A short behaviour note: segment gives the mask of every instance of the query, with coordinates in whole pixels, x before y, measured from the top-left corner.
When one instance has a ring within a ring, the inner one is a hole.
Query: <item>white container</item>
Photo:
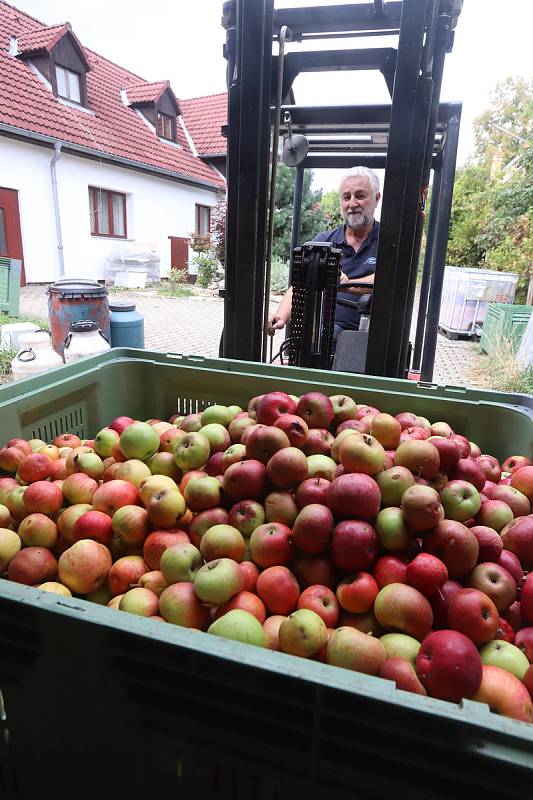
[[[50,334],[46,330],[18,335],[21,348],[11,363],[13,378],[17,380],[44,373],[63,365],[63,359],[52,347]]]
[[[0,347],[4,350],[13,349],[18,350],[22,347],[19,341],[20,334],[32,333],[40,330],[38,325],[31,323],[9,323],[1,325],[0,340]]]
[[[70,324],[69,329],[69,333],[65,340],[64,353],[65,363],[70,363],[79,359],[102,353],[110,350],[110,345],[102,331],[98,327],[98,323],[90,320],[82,320]]]
[[[115,280],[114,285],[129,288],[145,288],[146,286],[147,272],[129,270],[127,271],[117,271],[115,275]]]
[[[515,273],[450,266],[446,266],[443,285],[439,321],[439,326],[445,332],[478,335],[485,319],[488,303],[492,302],[505,303],[512,303],[515,295],[518,277]]]
[[[521,370],[525,370],[533,365],[533,313],[529,318],[529,319],[516,354],[516,362]]]

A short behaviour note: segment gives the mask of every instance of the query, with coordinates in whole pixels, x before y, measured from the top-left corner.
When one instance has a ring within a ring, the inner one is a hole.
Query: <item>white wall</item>
[[[195,230],[195,204],[215,206],[216,193],[132,170],[62,153],[56,167],[66,276],[102,279],[106,277],[106,257],[126,240],[91,236],[90,227],[88,186],[95,186],[127,194],[127,242],[155,244],[159,252],[162,277],[170,270],[170,236],[187,237]],[[53,150],[0,136],[0,186],[18,190],[24,256],[27,281],[36,283],[56,281],[60,276],[50,171]]]

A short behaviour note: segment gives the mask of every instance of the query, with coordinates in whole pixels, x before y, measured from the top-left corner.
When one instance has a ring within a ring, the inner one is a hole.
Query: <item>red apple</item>
[[[406,659],[399,657],[390,657],[383,663],[378,672],[378,676],[384,679],[393,681],[398,689],[426,696],[427,692],[419,680],[412,663]]]
[[[511,472],[510,485],[520,491],[532,502],[533,500],[533,466],[524,466]]]
[[[272,426],[262,425],[258,425],[252,429],[246,439],[246,457],[249,459],[255,459],[266,465],[272,455],[282,449],[290,446],[290,442],[286,434],[279,428]]]
[[[520,560],[517,555],[509,550],[503,549],[497,562],[507,570],[513,577],[517,585],[520,586],[523,578],[524,572]]]
[[[89,594],[99,589],[104,584],[112,566],[112,558],[110,552],[106,546],[93,540],[82,540],[75,543],[64,551],[59,558],[58,565],[58,573],[60,582],[76,594]],[[116,594],[124,593],[130,588],[128,584],[122,592],[116,592]],[[133,582],[137,584],[139,574]]]
[[[358,572],[342,579],[338,585],[336,591],[337,600],[342,608],[350,613],[359,614],[372,610],[375,599],[379,591],[379,587],[374,577],[367,572]]]
[[[230,509],[226,521],[240,531],[243,536],[247,537],[251,536],[253,530],[263,524],[266,519],[264,506],[256,500],[246,499],[235,503]],[[191,532],[191,526],[189,526],[189,532]]]
[[[439,453],[440,461],[440,469],[446,473],[452,467],[458,462],[461,456],[461,451],[458,443],[453,439],[438,435],[431,435],[428,440],[435,446]]]
[[[318,504],[310,504],[301,509],[293,524],[292,535],[295,543],[302,552],[311,555],[319,555],[327,549],[332,536],[335,523],[332,512],[327,506]]]
[[[423,550],[441,559],[447,567],[450,578],[460,578],[466,576],[477,564],[479,552],[479,546],[475,535],[463,523],[452,520],[445,519],[440,521],[432,531],[423,538]]]
[[[272,455],[268,461],[266,467],[267,476],[271,484],[278,489],[289,490],[295,489],[301,482],[307,478],[308,468],[306,455],[298,448],[289,446],[282,449]]]
[[[451,628],[464,634],[477,646],[487,643],[495,637],[499,626],[499,617],[498,610],[489,596],[475,588],[466,588],[456,592],[449,601],[447,615],[448,623]]]
[[[58,572],[58,563],[53,555],[48,548],[30,546],[24,548],[15,554],[9,562],[7,569],[7,576],[8,580],[32,586],[56,579]]]
[[[101,485],[95,492],[92,499],[92,503],[94,510],[101,511],[111,516],[114,514],[117,509],[125,505],[132,505],[137,503],[139,496],[137,488],[130,482],[118,479],[109,481]]]
[[[238,462],[228,467],[223,477],[223,489],[228,499],[233,503],[245,499],[262,500],[267,493],[267,485],[266,466],[260,461],[252,458],[245,461]]]
[[[131,417],[122,415],[122,416],[117,417],[110,423],[108,427],[116,432],[120,435],[128,426],[134,423],[134,421]]]
[[[280,522],[291,528],[298,514],[298,508],[291,492],[278,490],[270,493],[265,497],[264,501],[265,517],[267,522]]]
[[[201,602],[196,593],[193,582],[180,582],[169,586],[163,590],[159,598],[159,608],[161,616],[168,622],[184,627],[202,630],[206,630],[210,622],[209,609]]]
[[[430,603],[424,595],[416,589],[403,583],[392,583],[381,589],[376,598],[374,605],[374,612],[379,623],[387,630],[396,631],[410,635],[421,641],[429,632],[432,626],[433,615]]]
[[[533,462],[528,458],[524,456],[520,455],[514,455],[516,456],[511,456],[504,460],[501,465],[502,473],[512,473],[524,466],[532,466]]]
[[[436,594],[448,578],[448,571],[445,564],[438,558],[428,553],[419,553],[407,566],[405,575],[407,584],[415,588],[428,598]]]
[[[430,431],[426,428],[418,426],[413,426],[402,429],[400,437],[400,443],[407,441],[414,440],[426,440],[430,438]]]
[[[495,666],[483,665],[482,679],[478,691],[472,696],[473,700],[487,704],[493,711],[513,719],[529,723],[533,722],[533,705],[530,694],[522,682],[508,671]]]
[[[416,661],[416,673],[430,696],[458,703],[464,698],[473,698],[479,690],[482,680],[482,666],[479,652],[471,640],[462,633],[452,630],[440,630],[429,634],[422,642]]]
[[[276,522],[272,522],[263,524],[255,529],[250,538],[250,552],[252,560],[261,568],[273,567],[279,565],[287,565],[291,560],[293,553],[293,542],[291,529],[282,523]]]
[[[471,446],[469,440],[464,436],[460,434],[453,433],[449,436],[453,440],[459,445],[462,459],[468,458],[471,454]]]
[[[492,562],[484,562],[477,565],[468,577],[468,586],[480,590],[486,594],[491,598],[499,612],[501,612],[508,608],[515,599],[517,592],[517,587],[514,579],[508,571],[498,563]]]
[[[373,569],[373,574],[380,589],[392,583],[406,583],[406,569],[407,565],[405,561],[395,556],[389,555],[383,555],[376,562]]]
[[[533,573],[529,573],[521,587],[520,603],[523,622],[527,625],[533,625]]]
[[[294,575],[286,566],[277,566],[269,567],[259,574],[256,589],[257,594],[261,599],[271,614],[278,614],[287,615],[296,608],[300,594],[300,588]]]
[[[463,588],[459,582],[452,580],[447,580],[439,589],[437,593],[430,598],[430,603],[432,607],[434,619],[433,624],[434,629],[448,628],[447,615],[447,611],[450,599],[456,593]]]
[[[295,413],[305,421],[309,428],[322,428],[329,429],[334,419],[335,413],[332,402],[328,396],[319,392],[309,392],[302,395],[299,399]]]
[[[426,440],[409,440],[401,443],[396,451],[394,461],[395,465],[407,467],[414,475],[429,479],[434,477],[439,470],[440,460],[439,453],[436,447]]]
[[[531,504],[527,497],[517,489],[509,485],[504,485],[498,484],[493,487],[488,495],[490,499],[495,499],[504,501],[511,508],[514,517],[525,516],[529,515],[531,511]],[[484,493],[486,494],[487,483],[484,488]]]
[[[529,570],[533,569],[533,513],[523,517],[518,517],[508,523],[501,531],[501,536],[504,549],[512,552],[518,557],[522,566],[525,570]],[[528,467],[523,469],[533,469]]]
[[[55,484],[48,481],[36,481],[29,485],[23,495],[23,504],[28,513],[41,513],[47,515],[55,514],[62,507],[63,501],[63,493],[61,488]]]
[[[311,585],[316,584],[326,585],[334,590],[338,582],[338,575],[329,558],[329,557],[298,555],[293,562],[291,566],[301,586],[305,588]]]
[[[274,425],[278,418],[285,414],[295,415],[296,403],[287,393],[280,391],[272,391],[263,395],[256,405],[256,423],[270,426]]]
[[[429,486],[417,485],[416,484],[411,487],[407,488],[401,498],[401,507],[405,520],[412,529],[416,531],[427,531],[434,527],[444,516],[444,514],[438,492]]]
[[[525,627],[515,633],[514,644],[522,650],[530,663],[533,663],[533,626]]]
[[[243,591],[251,592],[255,592],[257,580],[259,573],[258,567],[252,561],[240,561],[239,566],[243,580]]]
[[[73,541],[79,541],[85,539],[92,539],[105,545],[109,544],[113,536],[112,521],[111,517],[101,511],[91,510],[79,516],[74,524],[72,531],[72,535]]]
[[[272,424],[276,427],[281,429],[287,436],[291,446],[295,447],[302,448],[306,442],[309,430],[307,423],[302,418],[295,415],[285,413],[277,418]]]
[[[487,454],[483,454],[474,459],[484,471],[486,480],[492,481],[496,483],[501,479],[501,470],[499,462],[494,456]]]
[[[349,519],[370,520],[374,519],[379,511],[380,505],[380,492],[377,483],[371,476],[357,473],[349,473],[334,479],[329,487],[328,504],[336,519],[341,520]]]
[[[503,548],[503,544],[500,535],[492,528],[480,525],[476,525],[470,528],[478,541],[479,549],[478,564],[485,561],[498,562]]]
[[[266,618],[263,624],[263,629],[265,634],[266,644],[265,646],[269,649],[279,651],[279,629],[283,620],[287,618],[282,615],[273,615]]]
[[[308,587],[301,594],[297,604],[298,609],[302,608],[306,608],[315,612],[322,618],[327,627],[334,628],[337,623],[339,615],[339,604],[334,592],[327,586],[314,584]]]
[[[307,478],[299,484],[295,492],[295,498],[298,509],[302,509],[304,506],[317,503],[323,505],[327,505],[327,500],[329,488],[331,482],[325,478],[317,477]]]
[[[111,565],[107,576],[109,588],[113,596],[126,593],[132,584],[136,585],[143,574],[150,571],[142,556],[132,555],[120,557]],[[92,540],[82,540],[86,542]]]
[[[498,628],[494,637],[496,639],[500,639],[508,642],[512,644],[515,642],[515,633],[513,628],[511,624],[504,618],[500,616],[499,621]]]
[[[226,613],[234,609],[239,609],[247,611],[255,617],[262,625],[265,621],[266,615],[266,609],[262,600],[254,593],[243,589],[235,595],[226,603],[218,607],[213,618],[218,619]]]
[[[336,525],[331,542],[331,559],[335,567],[344,573],[348,573],[367,570],[372,567],[376,559],[378,550],[378,541],[376,531],[371,524],[362,520],[349,519],[342,521]]]

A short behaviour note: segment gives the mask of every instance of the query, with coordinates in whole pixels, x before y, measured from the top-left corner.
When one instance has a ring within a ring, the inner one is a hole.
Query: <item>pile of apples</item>
[[[200,412],[165,420],[118,417],[88,441],[66,432],[51,441],[12,439],[0,450],[0,573],[9,580],[68,596],[73,595],[131,613],[391,680],[400,689],[457,703],[464,697],[488,704],[493,711],[530,724],[533,720],[533,516],[533,462],[522,455],[511,456],[502,463],[445,423],[404,411],[394,416],[345,396],[311,391],[299,397],[271,390],[250,400],[247,407],[213,405]]]

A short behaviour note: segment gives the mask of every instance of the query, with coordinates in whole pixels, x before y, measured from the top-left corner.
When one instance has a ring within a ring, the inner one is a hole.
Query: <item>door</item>
[[[171,247],[171,268],[180,270],[184,269],[188,269],[189,238],[169,236]]]
[[[8,257],[18,259],[22,262],[21,275],[21,287],[26,285],[24,265],[18,201],[18,194],[16,190],[0,188],[0,257]]]

